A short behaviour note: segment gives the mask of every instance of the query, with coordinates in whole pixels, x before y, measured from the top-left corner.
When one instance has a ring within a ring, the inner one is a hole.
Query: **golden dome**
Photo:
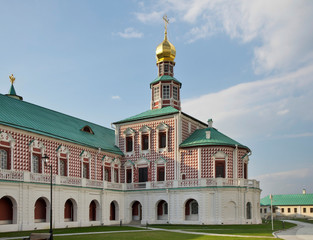
[[[165,32],[165,37],[163,41],[158,45],[156,49],[156,53],[157,63],[164,61],[170,61],[174,62],[174,61],[176,54],[176,50],[173,44],[169,42],[167,38],[167,34]]]

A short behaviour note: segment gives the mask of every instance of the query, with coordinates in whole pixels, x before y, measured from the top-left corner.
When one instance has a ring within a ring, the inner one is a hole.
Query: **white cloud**
[[[204,121],[211,117],[217,123],[216,127],[227,134],[234,137],[250,137],[263,138],[266,136],[278,137],[276,136],[284,137],[287,130],[289,134],[298,134],[302,132],[307,132],[307,127],[313,124],[313,112],[311,111],[313,103],[313,63],[311,66],[302,68],[297,71],[291,73],[254,82],[240,84],[216,93],[211,93],[192,99],[184,100],[182,105],[183,111]]]
[[[239,39],[243,43],[247,43],[255,40],[253,65],[256,73],[268,73],[274,71],[287,71],[295,69],[303,64],[313,61],[313,34],[311,27],[313,20],[313,1],[305,0],[275,0],[274,2],[269,0],[240,0],[236,1],[220,0],[162,0],[152,4],[150,8],[146,7],[144,12],[136,13],[137,18],[144,23],[159,20],[165,11],[170,15],[178,15],[177,19],[184,22],[188,22],[191,27],[187,34],[188,42],[193,42],[199,39],[207,38],[218,32],[223,32],[233,39]]]
[[[123,31],[125,32],[118,32],[117,35],[121,36],[121,37],[129,39],[130,38],[142,38],[144,34],[141,32],[139,32],[133,28],[129,27],[131,28],[127,28]]]
[[[112,96],[112,99],[115,100],[120,100],[121,99],[120,96],[116,95],[117,96]]]
[[[308,193],[313,193],[313,188],[311,184],[313,181],[313,166],[308,166],[305,168],[297,169],[289,171],[271,173],[258,176],[252,178],[259,180],[260,181],[262,192],[263,197],[270,194],[301,194],[304,187]]]

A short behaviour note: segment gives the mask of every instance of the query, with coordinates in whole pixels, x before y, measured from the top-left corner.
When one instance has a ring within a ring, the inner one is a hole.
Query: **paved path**
[[[276,234],[279,238],[287,240],[313,240],[313,224],[301,222],[299,221],[285,220],[292,223],[297,224],[297,227],[292,228],[284,231],[278,232]]]

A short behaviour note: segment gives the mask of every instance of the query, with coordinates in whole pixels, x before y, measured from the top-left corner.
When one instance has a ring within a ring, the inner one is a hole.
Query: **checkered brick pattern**
[[[181,150],[181,173],[186,175],[186,179],[197,179],[198,177],[198,149],[191,149],[187,150]]]
[[[128,128],[132,128],[135,132],[134,141],[134,155],[130,156],[127,156],[121,161],[123,165],[127,160],[131,160],[134,163],[141,158],[144,157],[150,161],[150,167],[148,173],[148,177],[152,181],[156,181],[155,169],[156,171],[156,161],[162,157],[167,160],[166,167],[166,176],[167,180],[174,180],[174,169],[175,161],[174,157],[175,139],[175,122],[174,118],[168,118],[168,119],[149,121],[142,123],[130,124],[126,124],[121,126],[119,132],[119,146],[122,151],[125,152],[125,136],[123,132]],[[160,123],[164,123],[169,126],[168,135],[168,151],[160,153],[157,150],[157,133],[156,128]],[[151,141],[150,153],[141,156],[140,149],[140,144],[139,129],[143,127],[144,125],[152,129],[150,133]],[[139,173],[135,169],[133,176],[134,182],[138,182],[137,174]],[[121,173],[121,181],[124,182],[125,180],[125,173],[124,169]]]
[[[238,173],[238,178],[243,178],[243,161],[242,157],[246,154],[247,154],[247,150],[243,149],[239,149],[238,152],[238,160],[237,165],[238,163],[237,167],[238,171],[237,169]]]
[[[191,130],[189,134],[189,122],[188,120],[183,118],[182,121],[182,141],[183,141],[189,137],[197,128],[197,127],[191,120],[190,122],[191,126],[190,130]]]

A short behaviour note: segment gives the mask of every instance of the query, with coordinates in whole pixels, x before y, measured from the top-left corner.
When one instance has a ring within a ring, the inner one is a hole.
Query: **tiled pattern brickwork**
[[[237,164],[238,168],[237,166],[238,171],[237,169],[238,173],[238,178],[243,178],[243,160],[242,158],[246,153],[247,155],[247,151],[243,149],[239,149],[241,150],[238,150],[238,160]]]
[[[148,177],[149,180],[154,181],[156,180],[155,171],[156,173],[156,161],[163,157],[166,161],[166,180],[174,180],[175,152],[175,121],[173,117],[170,118],[161,120],[149,121],[142,123],[130,124],[126,124],[120,127],[119,134],[119,146],[122,151],[125,152],[125,136],[123,132],[128,128],[132,128],[135,132],[134,141],[134,154],[131,156],[127,156],[122,160],[122,164],[129,160],[135,163],[143,157],[149,160]],[[168,135],[168,151],[160,152],[157,149],[157,132],[156,128],[160,123],[164,123],[169,126]],[[151,128],[150,137],[151,146],[150,147],[150,153],[142,155],[140,152],[140,140],[139,129],[144,126]],[[133,181],[138,183],[138,169],[134,168]],[[121,177],[121,182],[125,182],[125,172],[122,166]]]
[[[193,123],[193,121],[188,121],[187,119],[183,118],[182,119],[182,141],[183,141],[189,137],[197,128],[197,125]],[[189,122],[191,123],[191,130],[189,133]]]
[[[44,145],[44,153],[49,156],[49,160],[53,166],[53,173],[58,175],[58,162],[57,149],[61,144],[70,150],[68,166],[69,168],[69,177],[81,177],[81,159],[80,154],[84,151],[88,151],[91,155],[90,163],[91,175],[91,179],[95,179],[96,172],[97,170],[97,180],[102,180],[102,162],[101,160],[104,154],[109,156],[111,155],[103,152],[99,154],[97,150],[91,148],[87,148],[77,145],[55,140],[51,138],[40,136],[42,135],[27,134],[27,132],[16,130],[9,130],[0,128],[0,131],[8,133],[12,136],[15,141],[15,145],[13,149],[13,169],[20,171],[31,171],[31,158],[30,145],[31,141],[36,139]],[[49,168],[43,168],[45,173],[49,173]],[[97,164],[95,164],[95,159],[97,155]]]
[[[186,150],[181,150],[180,155],[181,153],[181,174],[185,174],[186,179],[197,179],[198,177],[198,149],[190,149]]]

